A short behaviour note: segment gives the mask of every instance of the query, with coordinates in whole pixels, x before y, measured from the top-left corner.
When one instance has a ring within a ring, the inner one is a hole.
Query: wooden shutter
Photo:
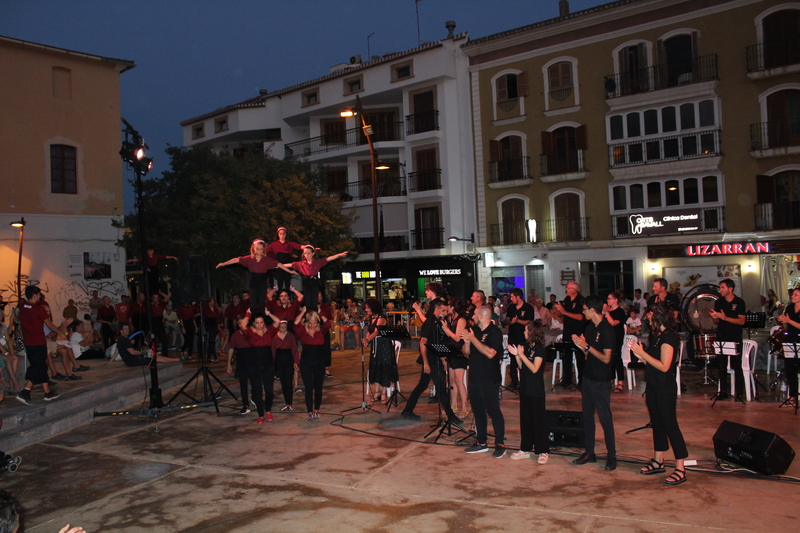
[[[556,149],[555,134],[552,132],[543,131],[541,135],[542,143],[542,154],[554,154]]]
[[[512,159],[517,159],[522,157],[522,142],[520,137],[516,136],[511,136],[507,138],[509,147],[509,157]]]
[[[517,92],[519,97],[525,97],[528,93],[527,76],[526,72],[522,72],[517,75]]]
[[[586,125],[581,125],[575,129],[575,148],[583,150],[587,149],[587,140]]]
[[[775,180],[774,176],[758,175],[756,177],[757,195],[757,199],[756,203],[761,204],[774,203],[776,198],[775,191]]]
[[[490,154],[489,161],[502,161],[502,146],[500,141],[490,140],[489,144],[490,150]]]
[[[496,81],[497,102],[500,102],[508,100],[508,96],[507,75],[502,75]]]

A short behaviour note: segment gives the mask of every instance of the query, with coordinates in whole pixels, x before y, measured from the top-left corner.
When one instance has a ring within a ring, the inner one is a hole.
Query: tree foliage
[[[142,194],[146,245],[165,255],[205,255],[212,268],[218,263],[234,257],[248,254],[252,239],[260,238],[269,243],[276,239],[276,229],[282,225],[289,229],[289,239],[302,244],[309,243],[321,249],[320,255],[329,255],[354,248],[351,236],[351,216],[342,213],[341,201],[324,193],[323,178],[306,164],[272,158],[256,149],[241,152],[216,154],[210,150],[170,147],[166,151],[170,158],[170,168],[160,178],[143,179]],[[243,286],[245,271],[237,266],[212,272],[212,286],[225,290],[240,290]],[[130,257],[139,257],[139,238],[135,215],[129,215],[126,219],[125,245]]]

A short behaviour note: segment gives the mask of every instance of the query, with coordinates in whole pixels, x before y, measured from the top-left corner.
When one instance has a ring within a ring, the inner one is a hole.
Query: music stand
[[[800,344],[788,343],[783,343],[782,347],[784,359],[796,359],[800,358]],[[794,413],[796,417],[798,408],[798,403],[796,399],[792,403],[790,395],[784,402],[780,404],[779,408],[785,405],[790,405],[794,407]]]
[[[737,352],[736,347],[737,343],[732,341],[722,341],[714,340],[713,343],[716,349],[717,355],[727,356],[729,362],[731,357],[736,356]],[[712,409],[723,393],[721,386],[723,379],[727,379],[727,368],[719,368],[719,377],[720,389],[712,398]]]
[[[449,378],[448,371],[445,370],[444,378],[445,390],[440,392],[437,383],[438,409],[438,419],[437,423],[433,425],[431,430],[425,435],[424,439],[426,439],[438,429],[440,430],[434,440],[434,444],[447,430],[447,436],[451,436],[456,431],[460,431],[470,435],[465,429],[456,424],[453,424],[449,416],[442,420],[442,401],[450,401],[449,396]],[[460,347],[455,346],[453,347],[443,344],[428,342],[426,346],[428,350],[433,352],[438,359],[445,358],[449,356],[462,356]],[[442,364],[441,361],[437,361],[437,365],[436,372],[438,372]],[[434,384],[439,380],[434,379]]]
[[[393,325],[388,325],[382,326],[378,326],[378,335],[398,342],[402,339],[410,339],[411,335],[405,325],[401,324]],[[408,400],[398,389],[397,385],[399,381],[399,371],[397,365],[397,357],[392,358],[395,373],[398,377],[392,392],[387,401],[387,414],[393,405],[398,406],[399,402],[398,395],[404,402]]]
[[[363,411],[373,410],[371,405],[368,405],[366,398],[366,391],[368,386],[367,379],[367,375],[364,358],[364,346],[361,342],[361,364],[362,398],[361,405],[359,406],[340,411],[342,413],[353,411],[357,409],[361,409],[363,413]],[[344,339],[341,344],[344,345]]]

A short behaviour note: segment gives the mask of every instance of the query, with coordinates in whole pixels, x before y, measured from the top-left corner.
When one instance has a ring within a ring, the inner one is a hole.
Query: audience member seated
[[[117,347],[120,357],[127,366],[134,367],[147,366],[152,356],[143,356],[142,351],[136,350],[133,346],[129,337],[131,327],[127,324],[123,324],[121,328],[120,335],[117,341]],[[157,363],[168,363],[179,362],[180,358],[171,358],[155,355]]]

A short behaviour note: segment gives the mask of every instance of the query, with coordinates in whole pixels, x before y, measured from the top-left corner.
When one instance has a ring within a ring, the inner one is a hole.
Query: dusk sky
[[[558,16],[558,0],[419,0],[343,0],[1,0],[0,5],[0,35],[97,55],[135,61],[137,67],[121,75],[121,113],[144,137],[156,162],[152,175],[160,175],[168,163],[164,150],[168,144],[182,146],[181,121],[257,95],[260,89],[273,91],[325,75],[331,66],[347,61],[357,53],[368,59],[368,34],[370,55],[378,55],[410,49],[418,45],[416,8],[419,12],[419,31],[422,41],[434,41],[446,37],[445,21],[456,20],[456,33],[468,32],[473,39]],[[572,13],[609,2],[600,0],[569,0]],[[133,172],[125,171],[125,212],[133,210],[133,188],[127,183]]]

